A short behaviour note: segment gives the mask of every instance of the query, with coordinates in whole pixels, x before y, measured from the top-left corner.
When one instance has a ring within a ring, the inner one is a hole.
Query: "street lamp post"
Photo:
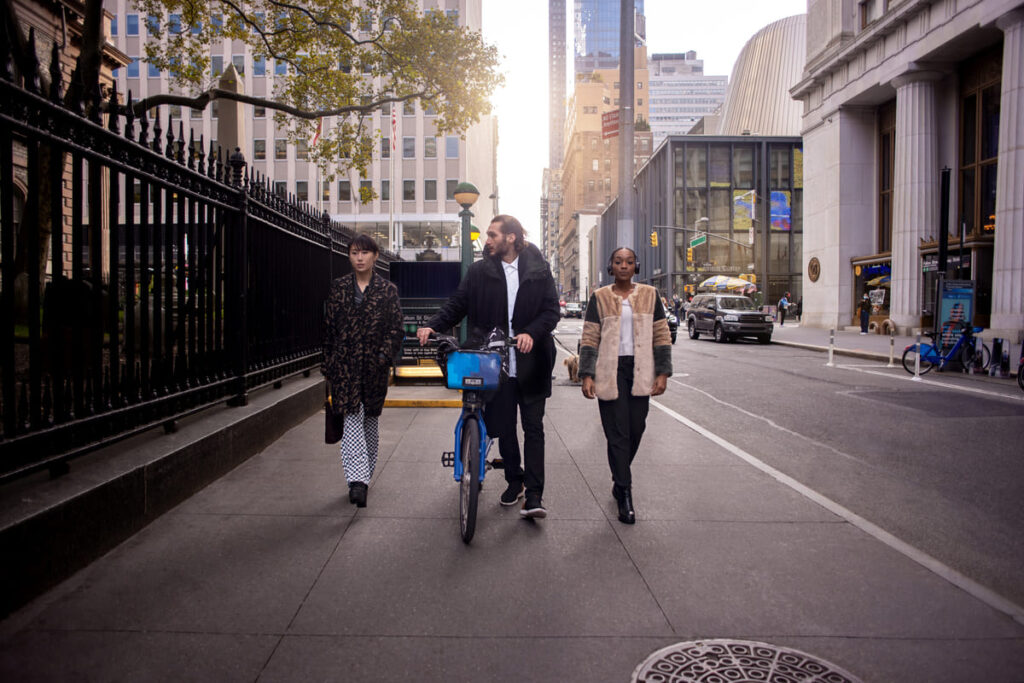
[[[454,191],[454,199],[463,208],[459,215],[461,222],[461,274],[464,279],[473,260],[473,249],[471,235],[471,219],[473,215],[470,209],[479,197],[479,192],[475,186],[467,182],[462,182],[457,185]]]

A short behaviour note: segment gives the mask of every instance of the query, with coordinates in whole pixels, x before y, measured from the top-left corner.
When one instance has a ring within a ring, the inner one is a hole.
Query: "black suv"
[[[773,328],[772,315],[761,312],[751,299],[745,296],[736,294],[716,293],[714,294],[699,294],[692,300],[686,314],[688,334],[691,339],[697,339],[701,332],[711,333],[717,342],[726,342],[738,337],[755,337],[761,344],[769,344]]]

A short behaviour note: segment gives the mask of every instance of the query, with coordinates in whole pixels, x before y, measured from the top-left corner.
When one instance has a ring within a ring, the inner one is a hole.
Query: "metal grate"
[[[760,682],[783,683],[859,683],[859,679],[839,667],[800,651],[761,642],[719,639],[684,642],[669,646],[653,653],[636,668],[631,679],[636,683],[737,683]]]

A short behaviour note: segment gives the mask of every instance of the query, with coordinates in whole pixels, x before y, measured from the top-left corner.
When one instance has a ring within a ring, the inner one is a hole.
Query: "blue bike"
[[[431,335],[439,342],[437,356],[448,388],[462,390],[462,410],[455,427],[455,450],[442,452],[442,465],[454,468],[454,479],[460,486],[459,506],[460,532],[463,541],[468,544],[474,536],[479,494],[488,464],[486,458],[493,441],[488,435],[483,416],[484,392],[498,390],[503,374],[507,377],[508,365],[508,349],[516,343],[507,339],[499,330],[494,330],[481,349],[461,349],[456,339],[442,335]]]
[[[985,344],[978,344],[974,335],[981,332],[984,328],[972,326],[962,322],[946,323],[952,328],[959,328],[960,332],[954,344],[948,346],[944,352],[936,340],[937,334],[931,331],[922,333],[930,338],[930,343],[921,343],[919,351],[916,343],[906,347],[902,359],[902,364],[906,371],[914,375],[917,368],[920,374],[928,373],[933,367],[941,371],[952,361],[959,361],[966,372],[985,369],[991,361],[991,351]]]

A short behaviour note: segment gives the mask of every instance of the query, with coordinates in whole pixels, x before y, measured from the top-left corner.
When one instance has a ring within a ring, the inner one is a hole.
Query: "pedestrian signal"
[[[654,247],[658,247],[658,236],[656,231],[652,231],[650,235],[650,246]]]
[[[693,248],[688,246],[687,250],[687,254],[686,256],[687,262],[692,263],[693,261]]]

